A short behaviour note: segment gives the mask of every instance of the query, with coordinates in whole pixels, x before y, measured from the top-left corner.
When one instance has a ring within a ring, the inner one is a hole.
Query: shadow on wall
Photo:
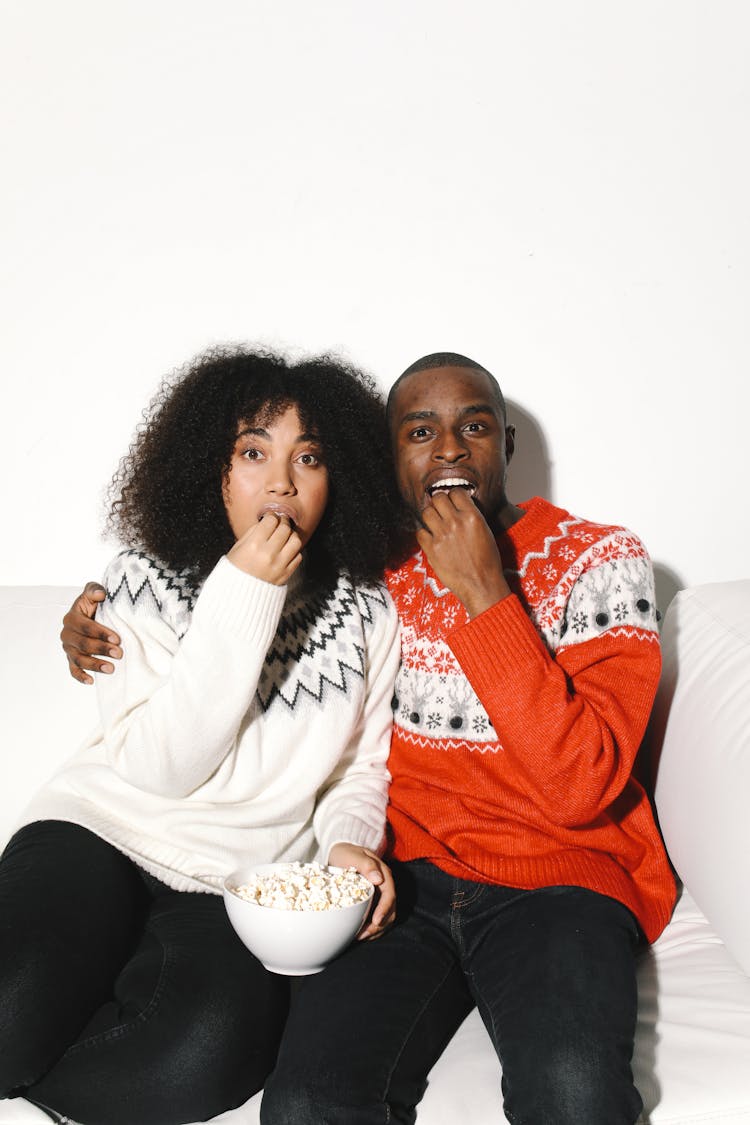
[[[553,473],[553,467],[546,438],[535,418],[511,399],[506,399],[508,422],[515,427],[515,452],[508,471],[508,495],[511,502],[517,503],[538,495],[555,503]],[[663,617],[675,594],[684,587],[684,581],[677,573],[664,564],[652,560],[654,571],[657,607]]]
[[[515,427],[515,452],[508,471],[508,496],[512,503],[523,502],[537,495],[554,502],[552,475],[552,467],[549,457],[547,441],[536,420],[511,399],[506,399],[508,422]]]
[[[664,564],[652,560],[654,573],[656,596],[656,604],[663,618],[670,603],[677,592],[685,587],[684,580],[675,572]]]

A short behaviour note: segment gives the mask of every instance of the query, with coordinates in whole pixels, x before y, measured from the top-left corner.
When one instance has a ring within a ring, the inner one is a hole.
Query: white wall
[[[0,9],[0,112],[2,119],[0,314],[2,541],[0,583],[76,583],[97,575],[113,548],[99,539],[101,492],[160,376],[214,340],[254,340],[308,350],[338,348],[373,372],[384,388],[419,354],[442,348],[466,352],[497,372],[511,400],[522,443],[510,494],[517,499],[538,488],[581,515],[626,523],[642,534],[659,568],[662,597],[680,585],[747,575],[750,543],[744,482],[746,473],[750,207],[748,39],[750,8],[744,1],[634,0],[617,4],[602,0],[263,0],[5,0]]]

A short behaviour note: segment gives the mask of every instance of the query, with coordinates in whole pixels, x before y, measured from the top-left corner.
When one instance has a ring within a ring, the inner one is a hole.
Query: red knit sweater
[[[663,930],[674,904],[675,886],[646,794],[631,774],[659,680],[660,660],[651,565],[640,539],[622,528],[592,524],[537,498],[521,506],[526,514],[504,535],[501,547],[506,576],[514,593],[471,621],[459,600],[440,584],[421,551],[387,578],[402,621],[402,663],[394,697],[395,722],[389,766],[392,776],[389,810],[392,856],[402,861],[421,857],[460,877],[521,888],[576,884],[615,898],[633,910],[650,942]]]

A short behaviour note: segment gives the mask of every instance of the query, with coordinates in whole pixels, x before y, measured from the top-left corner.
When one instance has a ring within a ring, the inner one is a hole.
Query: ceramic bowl
[[[319,972],[351,942],[359,930],[370,908],[374,887],[365,901],[344,907],[336,907],[318,911],[308,910],[287,910],[264,906],[240,897],[233,888],[247,883],[252,876],[279,873],[289,869],[289,863],[257,865],[238,870],[225,879],[223,889],[224,901],[231,924],[244,944],[270,971],[284,975],[302,976]],[[328,871],[337,872],[340,868],[328,867]]]

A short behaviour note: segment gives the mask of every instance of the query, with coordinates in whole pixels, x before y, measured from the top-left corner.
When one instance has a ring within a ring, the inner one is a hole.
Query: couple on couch
[[[94,1125],[177,1125],[240,1105],[263,1085],[263,1125],[412,1122],[431,1067],[471,1007],[477,1004],[502,1064],[505,1115],[518,1124],[633,1125],[641,1106],[630,1069],[636,1014],[635,956],[640,942],[655,940],[672,913],[674,884],[646,796],[631,773],[659,679],[660,660],[651,565],[639,538],[620,527],[590,523],[537,498],[514,506],[504,490],[514,437],[497,380],[476,362],[454,353],[429,354],[407,368],[390,391],[385,414],[369,379],[329,357],[295,364],[266,353],[217,348],[164,384],[112,484],[111,522],[128,548],[109,565],[103,593],[81,595],[68,616],[62,638],[76,679],[97,670],[102,728],[33,800],[0,863],[0,1097],[22,1094],[51,1115]],[[223,876],[244,862],[312,858],[357,868],[378,887],[377,904],[358,941],[320,974],[301,981],[290,1007],[286,982],[263,969],[231,931],[219,892]]]

